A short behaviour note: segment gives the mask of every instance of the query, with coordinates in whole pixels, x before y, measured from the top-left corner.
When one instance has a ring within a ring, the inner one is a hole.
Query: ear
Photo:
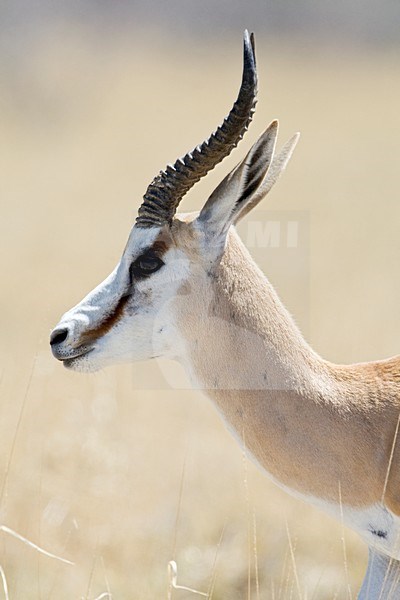
[[[269,191],[285,168],[291,156],[300,134],[297,134],[287,142],[278,156],[274,156],[275,147],[278,130],[278,121],[273,121],[266,130],[252,147],[243,161],[238,165],[231,172],[218,186],[210,196],[200,213],[198,221],[207,233],[213,236],[225,236],[231,224],[235,223],[255,206]]]

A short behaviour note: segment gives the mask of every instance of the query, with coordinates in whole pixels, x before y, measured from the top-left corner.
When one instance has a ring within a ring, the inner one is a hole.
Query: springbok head
[[[184,302],[189,310],[194,297],[205,301],[210,280],[217,275],[218,268],[234,233],[232,226],[259,202],[268,192],[286,166],[297,141],[296,135],[285,145],[279,155],[274,155],[278,126],[277,121],[273,121],[250,150],[247,155],[218,186],[208,199],[199,214],[176,215],[178,205],[188,190],[234,149],[242,138],[252,119],[256,104],[257,78],[254,49],[254,36],[244,33],[244,61],[242,82],[236,102],[221,126],[204,142],[161,172],[148,187],[121,259],[109,277],[64,315],[51,335],[50,341],[53,354],[69,368],[81,371],[93,371],[117,362],[146,359],[158,356],[178,357],[183,343],[176,326],[176,315]]]

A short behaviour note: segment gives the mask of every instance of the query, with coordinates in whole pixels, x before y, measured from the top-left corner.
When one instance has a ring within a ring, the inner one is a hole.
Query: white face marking
[[[81,371],[94,371],[110,364],[135,360],[142,360],[162,355],[174,355],[175,334],[172,316],[172,305],[179,289],[189,274],[189,261],[183,251],[171,246],[162,257],[164,264],[159,270],[146,277],[134,279],[131,286],[129,271],[131,264],[146,250],[152,246],[160,233],[160,228],[144,229],[133,227],[121,260],[110,276],[90,293],[77,305],[65,314],[57,326],[56,330],[68,329],[68,338],[52,350],[55,356],[63,361],[66,367]],[[119,309],[118,319],[102,331],[101,327]],[[100,328],[103,333],[90,339],[88,333]],[[118,308],[123,302],[123,310]]]

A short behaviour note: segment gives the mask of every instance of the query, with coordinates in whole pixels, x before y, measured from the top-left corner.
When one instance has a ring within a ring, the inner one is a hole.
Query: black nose
[[[69,332],[70,331],[66,328],[59,328],[61,329],[56,329],[51,333],[50,340],[50,345],[53,346],[57,345],[63,342],[67,339]]]

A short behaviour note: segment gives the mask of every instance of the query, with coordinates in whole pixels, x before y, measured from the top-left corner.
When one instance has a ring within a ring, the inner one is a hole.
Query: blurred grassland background
[[[200,6],[176,0],[170,3],[126,3],[122,5],[100,2],[17,3],[0,9],[1,50],[0,85],[1,319],[0,522],[49,551],[75,562],[74,567],[45,556],[0,530],[0,564],[7,578],[10,599],[93,599],[104,593],[115,599],[154,600],[168,597],[167,563],[174,558],[179,566],[178,583],[206,592],[214,579],[213,600],[313,598],[319,600],[348,598],[348,585],[354,594],[365,568],[366,549],[355,535],[327,517],[280,491],[250,463],[209,402],[197,392],[191,391],[181,371],[170,363],[126,365],[88,376],[65,371],[50,355],[47,336],[59,317],[110,272],[118,260],[145,188],[157,171],[204,139],[229,111],[240,81],[242,30],[255,29],[260,80],[259,103],[253,125],[238,150],[188,195],[183,210],[198,209],[216,184],[242,156],[273,117],[281,119],[281,143],[299,129],[303,135],[287,172],[257,213],[262,220],[281,210],[282,220],[300,210],[309,223],[308,252],[303,274],[288,261],[273,260],[269,248],[251,250],[316,350],[334,362],[353,362],[380,358],[399,353],[400,278],[398,274],[400,206],[399,197],[400,67],[398,39],[399,10],[396,3],[300,3],[204,3]],[[186,590],[169,590],[173,600],[199,597]],[[163,370],[177,385],[175,389],[163,379]]]

